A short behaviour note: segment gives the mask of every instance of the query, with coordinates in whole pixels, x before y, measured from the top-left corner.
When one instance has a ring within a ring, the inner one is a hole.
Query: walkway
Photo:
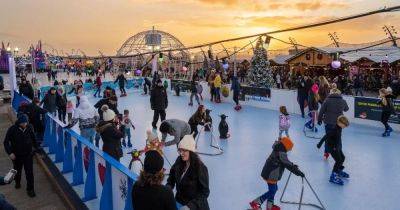
[[[35,158],[33,167],[34,169],[35,183],[36,197],[32,198],[28,197],[25,190],[26,182],[24,172],[22,175],[21,185],[22,185],[21,189],[17,190],[14,188],[14,184],[4,186],[0,186],[1,190],[0,189],[1,193],[5,195],[6,199],[18,209],[56,210],[67,209],[67,208],[63,201],[51,183],[51,181],[41,166],[39,165],[37,160]],[[11,125],[10,120],[7,114],[9,104],[0,106],[0,165],[0,175],[5,175],[12,166],[12,164],[8,156],[5,152],[3,144],[4,139],[7,129]]]

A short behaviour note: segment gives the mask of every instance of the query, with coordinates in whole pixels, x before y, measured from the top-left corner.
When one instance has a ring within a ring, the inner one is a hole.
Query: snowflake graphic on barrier
[[[124,201],[127,197],[128,192],[127,185],[127,181],[124,179],[120,179],[120,183],[119,188],[121,193],[121,197]]]

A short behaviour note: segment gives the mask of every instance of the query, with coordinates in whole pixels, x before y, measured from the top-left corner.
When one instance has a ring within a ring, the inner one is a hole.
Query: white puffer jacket
[[[99,117],[97,110],[95,109],[93,105],[91,105],[86,96],[81,96],[80,99],[80,103],[78,107],[74,111],[73,118],[71,124],[73,125],[77,123],[79,120],[79,127],[80,129],[91,128],[95,128],[96,124],[98,123]]]

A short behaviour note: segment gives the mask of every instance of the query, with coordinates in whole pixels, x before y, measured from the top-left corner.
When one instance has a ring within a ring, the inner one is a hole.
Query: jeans
[[[80,133],[82,137],[83,137],[92,143],[93,143],[93,140],[96,133],[94,128],[84,128],[83,130],[82,128]]]
[[[233,99],[237,107],[239,104],[239,92],[233,91]]]
[[[125,135],[128,139],[128,144],[131,144],[131,133],[130,128],[125,128],[124,131],[125,131]]]
[[[101,91],[101,86],[98,86],[97,89],[94,94],[94,96],[95,98],[98,92],[98,97],[100,97]]]
[[[275,195],[278,189],[278,188],[277,184],[272,184],[268,183],[268,192],[264,193],[259,199],[261,204],[264,203],[265,200],[272,201],[273,203]]]
[[[215,99],[217,102],[221,101],[220,94],[220,88],[218,87],[216,88],[215,89]]]
[[[124,86],[120,86],[120,88],[119,86],[121,94],[126,94],[126,91]]]
[[[284,134],[288,137],[289,137],[289,133],[288,129],[284,129],[286,130],[280,130],[279,133],[279,138],[281,138],[284,131],[286,133]]]

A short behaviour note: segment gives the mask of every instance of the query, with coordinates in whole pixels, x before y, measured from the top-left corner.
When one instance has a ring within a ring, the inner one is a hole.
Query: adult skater
[[[125,74],[121,71],[117,77],[114,83],[117,83],[118,81],[119,88],[121,93],[121,97],[126,96],[125,84],[128,82],[124,75]]]
[[[382,106],[381,121],[385,128],[385,130],[383,134],[381,135],[384,137],[388,137],[393,130],[388,123],[388,121],[391,115],[394,114],[395,114],[395,109],[393,103],[394,96],[390,93],[392,92],[387,89],[383,88],[379,90],[379,104]]]
[[[190,93],[191,91],[189,106],[193,106],[193,98],[194,96],[199,106],[201,104],[199,99],[197,87],[197,76],[193,76],[193,78],[190,84]]]
[[[329,133],[328,132],[336,127],[336,122],[339,116],[343,115],[343,112],[348,112],[349,108],[346,101],[345,101],[341,95],[341,91],[335,88],[331,90],[330,94],[325,100],[321,107],[320,111],[318,115],[318,124],[321,125],[323,120],[325,124],[325,133]],[[327,151],[326,146],[325,149],[324,156],[326,160],[329,156],[329,153]]]
[[[101,74],[99,74],[96,78],[95,84],[96,88],[96,90],[94,94],[94,97],[98,97],[96,96],[97,94],[100,99],[101,95],[101,89],[102,85]]]
[[[124,134],[123,132],[117,124],[118,119],[117,121],[116,115],[113,110],[109,109],[108,105],[103,105],[101,109],[102,109],[103,119],[96,127],[96,131],[100,134],[103,142],[103,146],[102,150],[108,154],[112,157],[119,161],[119,160],[123,155],[122,149],[121,146],[121,138],[123,138]]]
[[[40,103],[41,106],[43,103],[43,108],[48,111],[51,115],[55,117],[57,113],[57,106],[59,99],[60,101],[60,96],[58,95],[55,87],[51,87],[47,94],[45,96]]]
[[[344,183],[341,178],[349,178],[349,174],[345,173],[343,164],[345,159],[342,149],[342,138],[341,140],[342,133],[342,129],[343,129],[349,126],[349,122],[347,118],[343,115],[338,117],[336,126],[328,132],[325,135],[318,144],[317,147],[320,148],[325,141],[326,149],[331,155],[335,162],[329,181],[334,184],[343,185]]]
[[[307,103],[308,93],[306,87],[306,82],[304,77],[303,79],[300,75],[297,84],[297,100],[299,104],[301,112],[302,118],[306,117],[305,116],[305,112],[304,110],[305,108],[305,104]]]
[[[170,120],[165,120],[161,122],[160,129],[159,129],[162,134],[162,143],[163,141],[165,146],[169,146],[174,144],[178,144],[182,138],[186,135],[188,135],[192,133],[191,128],[189,124],[184,121],[177,119],[168,119]],[[172,141],[166,142],[166,138],[168,134],[172,136],[174,136],[174,138]]]
[[[235,110],[239,110],[241,109],[241,105],[239,103],[239,98],[240,90],[241,88],[240,83],[237,76],[236,75],[232,77],[232,80],[231,89],[233,92],[233,99],[236,105],[235,108]]]
[[[107,105],[109,109],[111,109],[118,117],[119,113],[119,112],[117,108],[118,104],[117,103],[117,96],[113,95],[108,98],[104,98],[97,102],[94,106],[94,107],[98,109],[98,113],[101,121],[103,120],[103,111],[102,109],[103,105]],[[100,135],[97,131],[95,138],[95,144],[97,148],[99,145]]]
[[[151,82],[146,76],[144,79],[143,87],[144,91],[144,95],[146,95],[148,91],[151,91]]]
[[[157,123],[160,117],[163,122],[166,118],[166,114],[165,110],[168,106],[168,100],[167,93],[164,87],[163,86],[161,79],[157,79],[156,86],[152,88],[150,99],[151,109],[154,110],[152,125],[153,129],[157,129]]]
[[[177,210],[176,203],[172,190],[168,187],[163,185],[162,183],[165,175],[163,170],[164,160],[160,153],[154,150],[149,150],[151,151],[146,152],[144,161],[143,170],[141,170],[139,178],[135,183],[132,189],[132,203],[133,209],[146,210]]]
[[[274,204],[274,198],[278,188],[277,184],[281,179],[285,169],[287,169],[292,173],[298,176],[303,177],[305,176],[303,172],[299,170],[297,165],[293,164],[287,157],[287,152],[291,151],[293,147],[293,143],[289,137],[283,137],[274,143],[272,152],[266,161],[262,170],[261,176],[268,185],[268,191],[251,202],[249,203],[253,210],[261,210],[261,205],[267,200],[267,210],[273,210]],[[279,207],[274,207],[279,210]]]
[[[204,125],[205,123],[206,118],[205,111],[206,110],[204,106],[205,105],[200,105],[197,110],[190,118],[188,122],[190,126],[191,130],[192,134],[193,132],[193,137],[196,138],[198,131],[197,126],[200,125]]]
[[[179,144],[178,148],[179,154],[180,154],[171,168],[169,176],[167,180],[167,184],[171,189],[176,188],[176,196],[175,194],[176,201],[180,204],[179,210],[210,210],[207,199],[210,193],[209,186],[209,179],[208,170],[197,154],[195,148],[195,141],[192,135],[186,135]]]

